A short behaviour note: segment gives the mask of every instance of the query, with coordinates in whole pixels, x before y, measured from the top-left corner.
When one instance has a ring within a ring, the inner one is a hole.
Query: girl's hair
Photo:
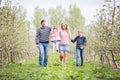
[[[66,30],[69,34],[70,32],[70,30],[68,24],[64,23],[61,23],[61,28],[63,31],[63,24],[67,25],[66,26]]]
[[[55,30],[57,28],[54,26],[53,30]]]

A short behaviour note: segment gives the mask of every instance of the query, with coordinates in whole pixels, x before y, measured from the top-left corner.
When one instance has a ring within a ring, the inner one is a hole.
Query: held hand
[[[70,36],[70,40],[73,40],[72,36],[71,38]]]
[[[35,45],[37,46],[38,49],[39,47],[39,45]]]

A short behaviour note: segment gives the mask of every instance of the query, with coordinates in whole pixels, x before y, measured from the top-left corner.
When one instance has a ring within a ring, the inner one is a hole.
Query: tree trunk
[[[110,51],[112,55],[112,60],[114,64],[114,67],[117,68],[117,65],[115,59],[113,52],[114,51]]]
[[[2,52],[2,45],[0,43],[0,69],[1,69],[3,65],[2,62],[2,57],[3,59]]]
[[[105,56],[107,60],[107,64],[110,66],[111,66],[110,61],[107,55],[106,54],[105,52]]]
[[[0,0],[0,6],[2,2],[2,1],[3,0]]]

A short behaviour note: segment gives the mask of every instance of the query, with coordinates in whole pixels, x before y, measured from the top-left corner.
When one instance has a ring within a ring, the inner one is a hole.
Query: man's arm
[[[36,45],[40,44],[39,43],[39,39],[40,33],[39,35],[39,30],[38,28],[36,35]]]

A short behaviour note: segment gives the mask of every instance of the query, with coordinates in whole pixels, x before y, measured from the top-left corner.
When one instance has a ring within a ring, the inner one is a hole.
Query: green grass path
[[[57,53],[53,54],[49,54],[49,63],[47,67],[40,67],[38,63],[38,58],[37,58],[33,60],[31,60],[23,64],[12,64],[12,63],[10,64],[6,67],[0,71],[0,80],[120,80],[120,71],[118,70],[115,71],[106,66],[104,66],[91,62],[85,62],[85,65],[81,67],[81,66],[77,68],[76,69],[75,62],[75,58],[73,58],[69,53],[66,67],[65,65],[63,65],[59,64],[59,54]]]

